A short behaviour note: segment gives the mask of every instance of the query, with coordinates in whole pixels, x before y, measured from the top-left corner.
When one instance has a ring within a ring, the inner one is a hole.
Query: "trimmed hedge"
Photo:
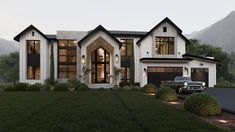
[[[39,83],[34,84],[28,85],[28,86],[26,90],[27,91],[40,91],[41,88],[43,88],[43,85]]]
[[[156,91],[156,86],[155,85],[150,83],[151,84],[146,84],[143,88],[143,92],[148,93],[155,93]]]
[[[204,116],[209,115],[216,115],[220,113],[221,113],[221,108],[218,103],[214,97],[208,94],[204,93],[195,93],[186,98],[184,105],[184,108],[190,112],[195,114]]]
[[[55,91],[68,91],[69,90],[68,87],[67,83],[59,83],[55,85],[54,90]]]
[[[89,89],[89,88],[86,84],[82,83],[81,84],[79,81],[77,90],[80,91],[88,91]]]
[[[15,86],[15,90],[18,91],[26,91],[28,88],[29,84],[25,83],[16,83]]]
[[[3,90],[7,92],[10,91],[16,91],[15,87],[11,84],[7,84],[9,85],[5,85],[3,88]]]
[[[173,88],[167,87],[163,87],[159,89],[155,95],[156,98],[163,101],[168,101],[168,102],[177,100],[177,95],[175,91],[176,90],[171,89]]]

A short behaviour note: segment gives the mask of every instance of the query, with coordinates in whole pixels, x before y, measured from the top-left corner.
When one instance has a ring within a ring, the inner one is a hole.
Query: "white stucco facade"
[[[120,31],[108,31],[101,26],[99,26],[95,29],[87,32],[61,31],[54,35],[46,35],[41,32],[32,25],[15,37],[15,40],[20,43],[20,82],[32,83],[43,83],[50,75],[50,68],[51,44],[53,44],[54,62],[54,78],[57,80],[62,82],[68,80],[65,78],[59,78],[58,73],[59,70],[58,65],[58,40],[74,40],[74,42],[78,42],[76,53],[77,79],[81,75],[83,66],[87,66],[91,70],[91,53],[101,46],[103,48],[110,53],[110,68],[109,66],[110,76],[113,74],[113,67],[122,68],[122,59],[120,51],[121,45],[121,39],[129,39],[133,40],[134,69],[134,81],[140,83],[140,87],[148,83],[148,67],[175,67],[182,68],[182,76],[192,76],[191,69],[207,69],[208,75],[208,86],[213,87],[216,83],[216,65],[217,61],[207,58],[186,55],[186,51],[187,39],[182,35],[182,31],[171,21],[167,17],[161,22],[149,32]],[[40,40],[40,79],[27,79],[27,40]],[[156,37],[170,37],[174,39],[174,53],[169,55],[158,54],[156,51]],[[115,85],[113,78],[109,78],[108,83],[92,83],[91,74],[90,72],[84,81],[90,88],[101,88],[99,87],[109,88]],[[118,85],[121,81],[121,73],[116,81]],[[80,60],[85,57],[84,63]],[[163,28],[168,29],[164,32]],[[31,35],[33,31],[35,35]]]

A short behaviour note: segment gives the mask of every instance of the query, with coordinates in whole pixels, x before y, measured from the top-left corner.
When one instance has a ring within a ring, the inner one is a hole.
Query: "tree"
[[[198,56],[207,54],[212,56],[217,60],[222,61],[218,64],[217,65],[217,81],[220,82],[225,80],[230,82],[234,81],[234,76],[229,71],[229,66],[232,61],[229,54],[225,52],[223,52],[221,48],[217,47],[214,47],[210,45],[205,44],[201,44],[198,40],[194,39],[191,39],[189,44],[186,47],[186,53],[193,55],[197,55]]]
[[[1,57],[0,62],[0,74],[1,72],[0,77],[1,79],[6,81],[9,82],[13,82],[15,84],[18,79],[19,81],[19,52],[15,52],[13,53],[8,54],[10,55],[5,55]]]

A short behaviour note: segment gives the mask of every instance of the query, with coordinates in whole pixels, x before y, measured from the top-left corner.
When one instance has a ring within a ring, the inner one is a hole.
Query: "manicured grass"
[[[27,131],[32,132],[45,132],[50,131],[61,132],[68,131],[73,132],[77,131],[86,132],[90,131],[101,132],[120,132],[124,131],[128,132],[132,131],[136,132],[147,131],[204,131],[224,131],[210,124],[209,124],[195,116],[190,114],[186,111],[177,109],[157,101],[154,97],[147,96],[140,92],[129,91],[88,91],[84,92],[10,92],[0,93],[0,131],[7,132],[23,132]]]

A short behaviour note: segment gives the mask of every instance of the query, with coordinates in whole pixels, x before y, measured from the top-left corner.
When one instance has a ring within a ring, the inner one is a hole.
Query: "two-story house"
[[[133,80],[142,86],[148,83],[153,83],[158,86],[164,81],[173,80],[175,76],[190,76],[194,80],[201,80],[206,82],[208,86],[213,87],[216,83],[216,63],[218,62],[211,57],[202,57],[186,54],[186,46],[188,43],[188,39],[182,34],[182,30],[173,23],[169,18],[166,18],[148,32],[126,31],[109,31],[100,25],[93,30],[85,32],[83,31],[57,31],[57,33],[53,35],[45,34],[32,25],[27,28],[17,35],[14,39],[20,43],[20,82],[35,83],[43,83],[45,79],[49,78],[50,74],[50,69],[54,69],[54,78],[59,81],[64,81],[70,78],[76,78],[81,79],[81,75],[84,75],[84,69],[91,69],[82,81],[92,88],[97,88],[101,87],[108,88],[113,87],[114,84],[122,82],[130,82],[132,74],[133,76]],[[113,77],[115,68],[121,70],[116,83]],[[54,68],[49,67],[54,65]],[[53,56],[53,61],[51,60]]]

